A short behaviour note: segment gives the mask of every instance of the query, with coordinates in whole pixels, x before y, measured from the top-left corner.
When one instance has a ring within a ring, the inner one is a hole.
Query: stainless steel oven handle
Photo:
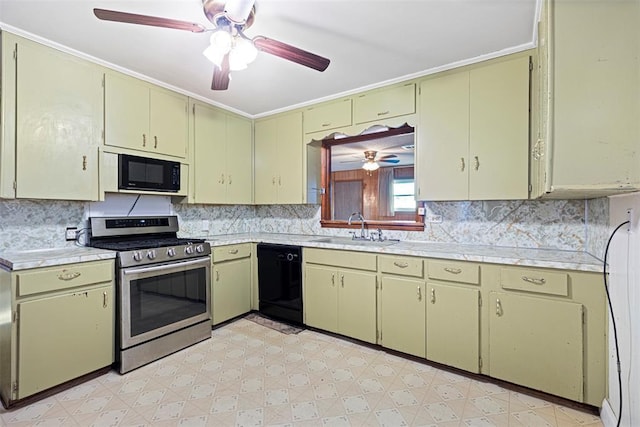
[[[208,260],[208,258],[199,258],[199,259],[188,261],[182,261],[176,262],[169,264],[165,264],[161,265],[142,268],[126,268],[122,270],[122,274],[126,275],[161,271],[176,268],[176,267],[180,268],[188,266],[200,264]]]

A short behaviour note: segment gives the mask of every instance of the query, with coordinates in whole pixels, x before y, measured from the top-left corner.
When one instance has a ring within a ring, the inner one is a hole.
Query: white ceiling
[[[208,44],[209,34],[112,22],[100,21],[91,13],[94,7],[190,21],[212,28],[202,11],[201,0],[0,0],[0,27],[34,39],[60,45],[90,56],[124,71],[251,117],[256,117],[400,80],[430,73],[439,70],[533,47],[539,0],[257,0],[255,24],[245,32],[249,36],[264,35],[332,59],[328,69],[322,73],[261,52],[247,70],[233,72],[229,90],[223,92],[210,90],[213,66],[201,53]]]

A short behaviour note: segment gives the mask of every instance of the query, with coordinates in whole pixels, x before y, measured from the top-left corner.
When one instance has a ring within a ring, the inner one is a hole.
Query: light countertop
[[[369,252],[380,254],[402,255],[455,260],[561,269],[594,272],[602,272],[603,262],[592,255],[584,252],[543,249],[523,248],[409,241],[379,244],[370,242],[364,243],[352,242],[345,238],[339,238],[332,242],[319,242],[331,236],[259,233],[201,236],[196,236],[205,239],[213,246],[253,242],[299,245],[297,246]],[[114,258],[116,252],[86,247],[71,247],[67,248],[30,250],[0,253],[0,266],[11,271]]]

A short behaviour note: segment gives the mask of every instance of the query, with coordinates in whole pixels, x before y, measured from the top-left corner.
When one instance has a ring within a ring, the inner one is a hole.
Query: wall
[[[640,192],[625,196],[610,197],[610,221],[609,234],[619,224],[627,220],[627,208],[633,208],[632,223],[630,230],[625,225],[618,231],[612,240],[608,256],[609,266],[609,289],[616,321],[619,341],[623,389],[623,406],[621,426],[640,426],[640,258],[640,230],[638,218],[640,213]],[[609,377],[608,381],[609,397],[603,406],[602,417],[605,426],[615,426],[619,400],[617,373],[612,329],[610,325],[609,340]]]
[[[222,206],[172,204],[170,198],[158,196],[108,195],[106,202],[83,203],[79,202],[22,200],[0,200],[0,251],[46,247],[66,247],[74,244],[63,240],[65,226],[86,227],[85,219],[91,215],[144,215],[152,213],[173,213],[179,216],[180,235],[193,236],[254,232],[331,235],[348,235],[347,229],[322,229],[319,224],[320,208],[316,205]],[[443,215],[442,224],[427,224],[425,232],[408,232],[386,231],[386,236],[407,240],[445,242],[587,251],[601,258],[608,225],[608,199],[598,199],[591,201],[545,201],[427,202],[427,213]]]

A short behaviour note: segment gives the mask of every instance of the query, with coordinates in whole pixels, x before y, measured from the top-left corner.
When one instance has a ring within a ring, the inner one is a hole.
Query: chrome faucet
[[[365,233],[364,229],[365,223],[365,219],[361,213],[359,212],[354,212],[349,216],[348,221],[348,225],[351,225],[353,217],[356,216],[361,222],[361,229],[360,238],[363,239],[365,238]],[[356,240],[356,236],[354,232],[353,237]]]

